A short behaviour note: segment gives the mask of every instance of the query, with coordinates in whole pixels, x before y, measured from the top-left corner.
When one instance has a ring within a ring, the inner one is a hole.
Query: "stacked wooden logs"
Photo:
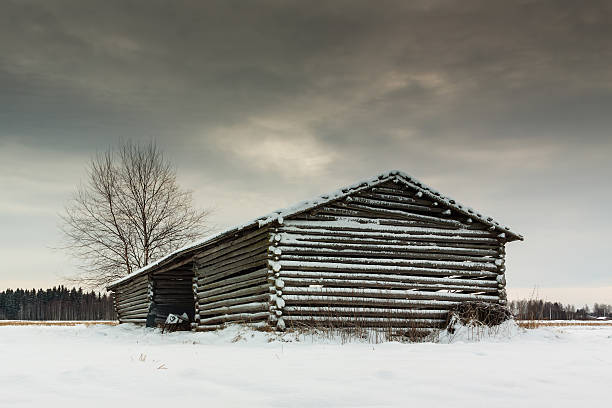
[[[192,286],[192,282],[193,270],[187,266],[162,273],[152,275],[152,280],[155,282],[153,300],[155,307],[156,316],[155,323],[158,325],[164,323],[169,313],[178,315],[187,314],[191,321],[194,317],[194,304]]]
[[[354,194],[341,201],[331,203],[282,222],[275,235],[274,258],[269,267],[282,288],[282,296],[276,295],[281,301],[282,319],[282,325],[300,325],[308,322],[318,325],[361,325],[371,327],[415,327],[430,329],[444,325],[449,307],[464,301],[505,302],[504,251],[505,236],[499,236],[489,227],[453,213],[435,202],[426,199],[416,191],[411,192],[389,183]]]
[[[270,296],[269,299],[269,323],[279,331],[285,331],[286,325],[283,316],[283,311],[285,307],[285,302],[283,298],[284,282],[280,276],[280,266],[277,261],[279,261],[282,251],[278,246],[281,240],[282,236],[279,232],[279,228],[274,228],[270,236],[269,241],[271,245],[268,248],[268,279]]]
[[[196,330],[201,331],[214,330],[223,327],[226,323],[237,322],[248,323],[255,326],[266,326],[269,314],[269,291],[267,262],[268,258],[267,249],[269,245],[269,230],[265,228],[255,228],[226,238],[212,246],[203,250],[194,257],[197,266],[194,286],[197,296]]]
[[[153,294],[153,289],[152,284],[147,275],[142,275],[122,284],[114,289],[114,296],[113,296],[115,308],[118,318],[121,323],[138,323],[145,324]]]
[[[499,247],[498,254],[496,257],[495,263],[498,267],[498,275],[496,278],[498,285],[498,295],[500,299],[499,303],[503,305],[507,303],[506,280],[505,273],[506,269],[505,264],[505,246],[506,240],[504,234],[499,234],[497,238],[499,242]]]
[[[197,273],[197,268],[194,263],[193,271],[192,276],[192,292],[194,307],[194,311],[195,313],[193,321],[191,323],[191,329],[196,330],[199,323],[200,317],[198,312],[199,310],[198,291],[197,280],[198,282]]]
[[[505,234],[498,229],[479,221],[482,217],[467,211],[457,212],[428,193],[388,182],[358,191],[342,199],[330,202],[285,219],[279,216],[276,223],[261,227],[257,224],[211,242],[180,262],[152,275],[151,281],[141,276],[114,288],[117,312],[121,321],[144,323],[150,303],[154,299],[159,320],[170,312],[192,311],[193,329],[200,331],[219,329],[227,323],[245,322],[258,326],[270,325],[278,330],[304,325],[329,326],[355,326],[428,331],[442,326],[446,321],[448,310],[461,302],[474,301],[505,304]]]

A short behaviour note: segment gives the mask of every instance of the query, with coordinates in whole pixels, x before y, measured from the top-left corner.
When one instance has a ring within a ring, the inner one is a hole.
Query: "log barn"
[[[450,308],[465,300],[506,304],[505,243],[524,238],[492,218],[459,203],[400,171],[391,171],[226,230],[184,247],[109,285],[120,322],[162,324],[169,313],[189,315],[192,331],[216,330],[231,322],[247,322],[257,327],[270,327],[278,330],[305,325],[380,327],[396,329],[416,328],[427,330],[443,326]]]

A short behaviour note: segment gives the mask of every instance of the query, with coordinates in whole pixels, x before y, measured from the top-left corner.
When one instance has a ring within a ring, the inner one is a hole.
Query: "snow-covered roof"
[[[343,198],[355,192],[365,189],[393,180],[400,182],[421,192],[423,196],[443,204],[472,219],[494,228],[500,232],[499,237],[505,237],[508,241],[517,240],[523,240],[523,236],[512,231],[509,226],[503,226],[491,217],[484,215],[429,187],[418,180],[401,171],[393,170],[379,175],[373,178],[361,181],[346,187],[341,188],[333,192],[316,197],[310,200],[300,202],[290,207],[278,210],[240,225],[229,228],[189,244],[159,259],[108,285],[107,289],[111,290],[118,285],[150,271],[176,258],[190,253],[221,238],[251,227],[261,227],[277,222],[282,224],[284,219],[336,200]]]

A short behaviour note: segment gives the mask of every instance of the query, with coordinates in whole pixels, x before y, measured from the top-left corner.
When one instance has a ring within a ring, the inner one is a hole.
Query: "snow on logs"
[[[464,232],[456,231],[435,234],[431,233],[416,234],[406,228],[404,232],[394,231],[386,231],[382,229],[379,231],[354,231],[346,229],[336,229],[332,227],[306,230],[288,227],[284,231],[306,240],[316,240],[316,237],[326,237],[326,239],[337,237],[346,237],[354,239],[362,239],[385,240],[389,239],[397,241],[412,242],[410,241],[420,242],[425,241],[429,242],[452,243],[481,244],[488,245],[495,247],[498,243],[496,239],[482,236],[474,236],[474,231],[465,230]]]
[[[191,324],[192,329],[196,329],[199,323],[200,318],[199,311],[199,300],[197,295],[198,291],[198,282],[196,274],[197,270],[194,266],[193,270],[192,283],[192,295],[195,309],[194,320]]]
[[[319,325],[433,329],[443,324],[449,309],[463,301],[506,303],[505,252],[506,235],[455,208],[451,211],[445,201],[388,182],[286,217],[279,214],[275,221],[240,230],[198,250],[193,256],[193,267],[187,280],[175,275],[162,286],[156,280],[155,299],[165,298],[179,303],[189,298],[195,313],[194,330],[215,330],[231,322],[246,322],[256,326],[268,325],[278,330],[297,325]],[[149,299],[146,281],[133,281],[118,289],[115,305],[127,319],[140,319]],[[167,270],[169,274],[179,274],[183,271]]]
[[[205,329],[233,321],[266,321],[280,331],[292,324],[359,324],[374,327],[438,327],[450,307],[468,299],[496,303],[505,301],[504,237],[496,234],[480,223],[457,221],[444,205],[435,205],[421,196],[399,193],[391,188],[385,187],[362,192],[355,197],[323,206],[293,218],[284,220],[262,234],[256,230],[234,238],[198,255],[197,291],[200,328]]]
[[[284,304],[282,312],[284,322],[289,325],[351,324],[374,327],[438,327],[440,323],[435,317],[444,318],[449,308],[463,301],[474,300],[497,303],[505,301],[505,291],[503,238],[477,223],[464,223],[447,217],[453,214],[442,206],[430,206],[436,210],[424,210],[418,206],[427,206],[421,196],[393,195],[393,189],[386,189],[381,192],[374,190],[338,204],[325,206],[316,211],[284,222],[278,229],[274,250],[277,259],[269,262],[269,267],[276,270],[276,277],[283,281],[282,297]],[[401,210],[422,212],[422,214],[400,214]],[[430,310],[435,310],[438,314],[433,317]],[[385,200],[392,201],[385,207]]]

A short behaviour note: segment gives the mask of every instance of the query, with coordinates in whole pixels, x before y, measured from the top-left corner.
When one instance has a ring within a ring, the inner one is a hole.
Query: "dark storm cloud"
[[[519,4],[481,2],[429,2],[425,3],[387,2],[376,3],[333,2],[319,8],[305,3],[267,2],[106,2],[98,3],[78,2],[11,2],[3,4],[2,45],[2,77],[4,106],[16,105],[11,116],[35,117],[42,125],[38,132],[31,128],[26,133],[74,133],[64,127],[67,122],[97,123],[102,113],[113,130],[120,133],[125,123],[145,134],[168,120],[192,130],[239,122],[252,115],[277,110],[279,106],[296,104],[296,99],[318,97],[335,104],[360,104],[343,117],[367,110],[385,120],[409,121],[428,128],[467,122],[469,118],[503,114],[510,111],[512,120],[528,119],[534,108],[548,108],[554,120],[576,107],[575,99],[558,107],[553,102],[573,94],[586,98],[587,105],[609,94],[597,95],[597,88],[611,88],[609,39],[612,35],[609,6],[592,4],[588,7],[574,2],[526,2]],[[398,83],[371,95],[359,95],[372,84],[380,86],[393,73]],[[443,83],[423,85],[424,74],[433,75]],[[513,102],[534,105],[521,112]],[[34,101],[31,111],[22,106]],[[440,108],[445,110],[444,120],[440,120]]]
[[[471,205],[502,215],[534,243],[517,247],[515,281],[524,286],[540,282],[561,285],[577,284],[583,279],[575,273],[582,257],[589,257],[589,283],[610,283],[610,267],[602,267],[600,236],[611,226],[603,202],[612,198],[609,179],[612,117],[612,6],[611,2],[541,1],[290,2],[282,1],[180,1],[7,1],[0,5],[0,150],[5,160],[3,182],[13,194],[0,203],[5,211],[59,211],[58,191],[70,190],[89,154],[121,139],[156,139],[178,165],[181,176],[203,205],[218,205],[220,224],[236,222],[236,213],[251,216],[391,167],[402,168]],[[55,176],[53,192],[35,200],[32,193],[49,184],[36,179],[41,172]],[[565,261],[557,259],[566,245],[582,248]],[[580,237],[565,245],[559,237],[570,230]],[[585,203],[582,195],[599,197]],[[580,243],[589,236],[595,244]],[[26,179],[35,187],[23,188]]]

